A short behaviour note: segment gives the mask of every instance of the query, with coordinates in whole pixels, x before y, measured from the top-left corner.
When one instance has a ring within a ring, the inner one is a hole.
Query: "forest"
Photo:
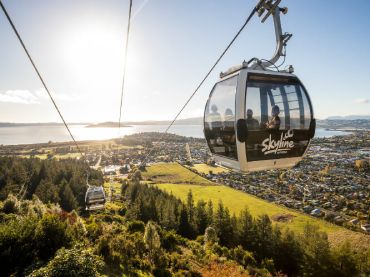
[[[137,170],[131,173],[128,180],[121,183],[120,201],[108,202],[105,211],[87,213],[84,209],[84,195],[86,188],[86,169],[90,172],[89,182],[99,184],[104,181],[101,173],[88,169],[82,162],[74,160],[63,161],[10,158],[0,158],[0,251],[1,267],[0,276],[184,276],[368,276],[370,272],[370,251],[357,251],[348,243],[335,247],[330,247],[326,234],[313,225],[307,225],[302,235],[273,225],[266,214],[253,219],[246,206],[239,215],[231,214],[221,201],[217,203],[199,201],[195,203],[191,189],[185,202],[153,186],[141,182],[141,172]]]

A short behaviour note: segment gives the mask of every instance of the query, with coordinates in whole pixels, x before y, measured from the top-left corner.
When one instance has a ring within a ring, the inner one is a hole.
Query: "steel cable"
[[[205,76],[198,85],[194,91],[190,96],[182,107],[168,126],[160,138],[159,141],[161,141],[175,122],[191,100],[195,95],[206,80],[223,57],[247,25],[257,11],[258,9],[258,5],[253,8],[253,9],[248,17],[244,23],[230,42],[227,46],[223,51],[216,61],[212,66]],[[142,166],[146,161],[151,154],[153,150],[153,147],[141,163],[140,166]]]

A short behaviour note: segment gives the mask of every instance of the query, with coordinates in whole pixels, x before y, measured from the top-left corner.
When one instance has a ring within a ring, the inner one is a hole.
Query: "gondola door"
[[[249,171],[279,168],[287,168],[292,167],[301,160],[305,152],[314,133],[314,123],[312,107],[309,97],[300,81],[294,75],[285,73],[274,73],[264,72],[258,73],[248,71],[246,79],[245,94],[245,104],[244,108],[245,114],[246,134],[245,149],[246,165],[240,169],[244,171]]]
[[[220,80],[213,88],[206,105],[204,116],[204,132],[206,140],[213,157],[217,163],[226,167],[231,168],[236,170],[240,170],[239,162],[239,145],[236,139],[236,122],[240,117],[240,110],[239,106],[240,100],[236,97],[240,94],[236,92],[239,88],[238,80],[240,79],[238,72],[237,74],[230,75]]]

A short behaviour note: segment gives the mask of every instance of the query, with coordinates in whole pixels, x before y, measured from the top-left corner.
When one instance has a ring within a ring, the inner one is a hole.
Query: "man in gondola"
[[[259,124],[258,119],[257,121],[254,117],[253,119],[253,111],[252,109],[248,109],[246,113],[247,115],[246,123],[248,130],[255,130],[259,129]]]
[[[211,140],[212,145],[213,144],[217,143],[217,141],[221,140],[221,136],[222,122],[220,113],[218,112],[218,108],[214,103],[211,107],[211,112],[208,119],[210,122],[211,136],[213,140]],[[221,143],[219,142],[218,144],[222,144],[222,141]]]
[[[275,104],[272,108],[271,114],[272,118],[266,123],[266,127],[269,129],[275,130],[279,130],[281,121],[280,120],[279,114],[280,112],[280,108],[276,105]]]

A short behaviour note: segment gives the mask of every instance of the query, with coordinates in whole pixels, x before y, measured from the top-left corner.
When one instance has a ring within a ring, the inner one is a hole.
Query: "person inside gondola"
[[[280,108],[276,105],[275,104],[272,108],[271,114],[272,118],[266,123],[266,127],[269,129],[274,130],[279,130],[280,126],[280,116],[279,118]]]
[[[211,143],[213,144],[217,143],[218,144],[222,144],[220,135],[222,126],[222,122],[220,112],[219,114],[217,106],[213,104],[211,107],[211,112],[209,115],[209,120],[211,123],[211,138],[212,136]]]
[[[233,155],[233,154],[236,150],[235,146],[236,142],[235,130],[234,125],[235,117],[232,110],[230,108],[226,108],[224,116],[223,128],[222,135],[222,140],[226,147],[225,151],[226,151],[228,155]]]
[[[252,109],[248,109],[246,114],[247,114],[246,124],[249,131],[250,130],[255,130],[259,129],[259,124],[258,119],[257,121],[254,117],[253,119],[253,111]]]

